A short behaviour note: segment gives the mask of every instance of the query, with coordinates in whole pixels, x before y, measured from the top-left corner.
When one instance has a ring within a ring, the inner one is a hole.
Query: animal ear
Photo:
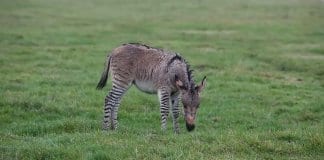
[[[175,77],[175,82],[177,87],[181,89],[184,88],[184,84],[183,83],[176,74]]]
[[[205,75],[200,85],[196,86],[196,91],[197,89],[198,93],[201,93],[205,87],[206,85],[206,77]]]

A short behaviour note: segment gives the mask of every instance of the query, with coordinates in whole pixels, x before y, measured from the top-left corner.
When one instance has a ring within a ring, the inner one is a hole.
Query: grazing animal
[[[100,80],[97,86],[97,89],[102,89],[106,84],[109,70],[111,71],[112,81],[112,88],[105,99],[104,110],[103,129],[105,130],[112,129],[113,130],[117,128],[117,117],[119,104],[124,93],[134,84],[139,89],[144,92],[158,95],[160,103],[160,110],[162,126],[162,130],[166,130],[166,124],[171,104],[174,132],[179,133],[179,126],[178,122],[179,112],[179,96],[180,94],[183,105],[187,131],[192,131],[195,127],[195,121],[196,113],[200,103],[200,97],[199,95],[205,87],[206,79],[205,75],[200,85],[195,85],[192,74],[192,71],[187,63],[182,57],[175,53],[147,46],[147,45],[136,43],[128,43],[114,49],[111,54],[107,58],[105,67]]]

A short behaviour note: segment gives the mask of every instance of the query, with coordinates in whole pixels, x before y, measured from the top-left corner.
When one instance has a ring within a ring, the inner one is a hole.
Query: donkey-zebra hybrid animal
[[[162,130],[166,130],[166,124],[170,106],[171,103],[174,132],[179,133],[179,126],[178,122],[179,112],[179,96],[180,94],[183,105],[187,131],[192,131],[195,127],[195,121],[196,113],[200,103],[200,97],[199,95],[205,87],[206,79],[205,75],[200,85],[195,85],[192,74],[192,71],[187,63],[182,57],[175,53],[147,46],[147,45],[136,43],[128,43],[114,49],[111,54],[107,56],[105,67],[100,80],[97,86],[97,89],[102,89],[106,84],[109,70],[111,71],[112,81],[112,88],[105,99],[104,108],[103,130],[113,129],[111,130],[117,129],[117,117],[119,104],[123,95],[133,84],[142,91],[147,93],[158,94],[160,105],[160,110],[162,126]]]

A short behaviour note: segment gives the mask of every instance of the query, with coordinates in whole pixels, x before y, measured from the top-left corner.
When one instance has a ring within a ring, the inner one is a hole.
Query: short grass
[[[162,1],[140,0],[90,0],[57,0],[53,1],[35,0],[1,0],[0,7],[0,159],[323,159],[324,153],[324,2],[320,0],[249,0],[245,1],[235,0],[166,0]],[[140,42],[178,52],[191,63],[197,81],[207,74],[207,87],[202,96],[202,104],[197,116],[196,131],[187,133],[181,118],[181,134],[177,135],[172,132],[172,123],[168,122],[168,130],[164,134],[160,130],[160,120],[157,96],[144,94],[132,87],[123,99],[119,114],[120,126],[117,131],[105,132],[101,130],[104,97],[110,87],[105,88],[103,92],[94,89],[99,79],[107,53],[116,46],[127,42]]]

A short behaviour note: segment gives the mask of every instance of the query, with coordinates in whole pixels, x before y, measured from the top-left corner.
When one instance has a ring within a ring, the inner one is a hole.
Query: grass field
[[[109,0],[95,0],[91,1],[79,0],[57,0],[53,1],[35,0],[0,0],[0,159],[188,159],[324,159],[324,2],[319,0],[249,0],[245,1],[235,0],[176,0],[155,1],[151,0]],[[183,117],[180,121],[181,133],[177,135],[173,133],[171,120],[168,124],[168,129],[164,134],[160,129],[160,117],[157,96],[143,93],[134,88],[130,89],[122,101],[119,114],[119,127],[117,131],[105,132],[101,130],[104,98],[110,86],[101,91],[94,89],[99,80],[107,53],[118,45],[129,42],[140,42],[178,52],[190,62],[197,82],[207,75],[207,87],[202,95],[202,103],[198,113],[195,132],[186,132]]]

